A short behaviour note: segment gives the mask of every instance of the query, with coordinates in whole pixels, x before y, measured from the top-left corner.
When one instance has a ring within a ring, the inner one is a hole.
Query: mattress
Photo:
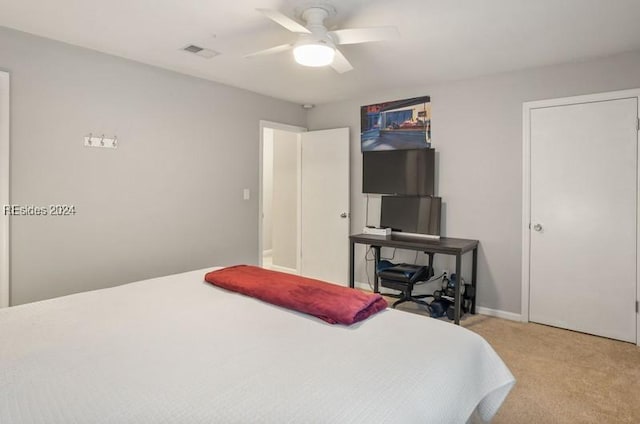
[[[313,317],[287,310],[203,283],[203,275],[213,268],[158,278],[4,309],[0,309],[0,423],[406,423],[460,423],[491,420],[515,381],[502,360],[483,338],[463,328],[426,317],[389,309],[353,326],[331,325]]]

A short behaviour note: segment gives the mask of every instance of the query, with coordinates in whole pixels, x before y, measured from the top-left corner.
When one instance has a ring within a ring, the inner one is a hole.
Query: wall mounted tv
[[[429,196],[434,195],[435,155],[434,149],[395,150],[375,151],[363,152],[363,193],[380,194],[393,194]]]

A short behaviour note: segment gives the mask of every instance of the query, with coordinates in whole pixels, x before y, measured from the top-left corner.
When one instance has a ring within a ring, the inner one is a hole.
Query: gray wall
[[[298,173],[299,150],[298,145],[299,136],[295,133],[275,129],[273,143],[273,197],[271,215],[272,213],[272,233],[273,265],[295,270],[297,268],[298,244],[298,229],[297,225],[298,213],[299,178]]]
[[[25,205],[73,204],[78,214],[68,217],[11,217],[11,304],[16,304],[208,266],[257,262],[258,216],[258,165],[259,119],[305,126],[305,111],[293,104],[88,50],[6,29],[0,28],[0,68],[11,72],[11,203]],[[83,148],[83,137],[89,133],[117,135],[120,143],[118,150]],[[251,188],[251,200],[243,201],[242,188]]]
[[[528,70],[457,82],[374,93],[364,97],[316,107],[306,115],[300,106],[0,27],[0,69],[11,71],[11,165],[11,203],[25,205],[74,204],[79,212],[73,217],[13,217],[11,225],[12,305],[216,264],[257,263],[257,212],[259,119],[263,119],[320,129],[346,126],[352,129],[351,211],[353,232],[363,228],[365,198],[361,193],[361,157],[359,149],[359,107],[363,104],[427,94],[432,96],[434,121],[433,134],[438,163],[437,188],[445,203],[444,234],[480,239],[479,305],[519,313],[520,309],[522,101],[640,87],[640,53],[630,53],[587,62]],[[116,150],[84,149],[81,138],[90,132],[118,136],[121,146]],[[373,198],[370,207],[370,224],[378,219],[379,199]],[[357,267],[359,281],[366,281],[363,259]],[[251,200],[242,201],[242,188],[251,188]],[[440,260],[438,267],[452,269],[452,263]]]
[[[585,62],[520,71],[439,85],[412,87],[385,92],[378,92],[356,99],[318,106],[308,114],[309,130],[347,126],[351,128],[351,192],[352,232],[359,232],[365,223],[365,197],[361,192],[361,172],[362,160],[359,143],[359,107],[366,104],[431,94],[433,118],[433,140],[437,153],[437,190],[444,200],[444,235],[480,239],[478,305],[519,314],[521,299],[522,136],[522,103],[526,101],[640,87],[640,51]],[[363,282],[367,280],[364,270],[364,249],[358,249],[357,280]],[[370,202],[370,224],[379,222],[379,197]],[[436,266],[451,270],[453,265],[440,259]],[[414,261],[415,254],[403,256],[405,260]],[[463,276],[469,277],[468,266]]]

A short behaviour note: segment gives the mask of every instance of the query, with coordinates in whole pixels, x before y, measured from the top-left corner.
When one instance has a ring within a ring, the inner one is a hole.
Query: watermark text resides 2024
[[[76,214],[76,209],[75,205],[65,205],[59,204],[57,205],[38,206],[32,205],[3,205],[3,214],[6,216],[72,216]]]

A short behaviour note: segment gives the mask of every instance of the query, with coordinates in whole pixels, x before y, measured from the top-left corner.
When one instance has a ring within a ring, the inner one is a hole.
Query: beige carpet
[[[464,318],[462,325],[484,337],[500,355],[517,379],[517,383],[494,420],[493,424],[539,423],[543,424],[588,423],[640,423],[640,348],[631,344],[536,324],[516,322],[479,315]],[[427,314],[417,305],[400,305],[398,309]]]

